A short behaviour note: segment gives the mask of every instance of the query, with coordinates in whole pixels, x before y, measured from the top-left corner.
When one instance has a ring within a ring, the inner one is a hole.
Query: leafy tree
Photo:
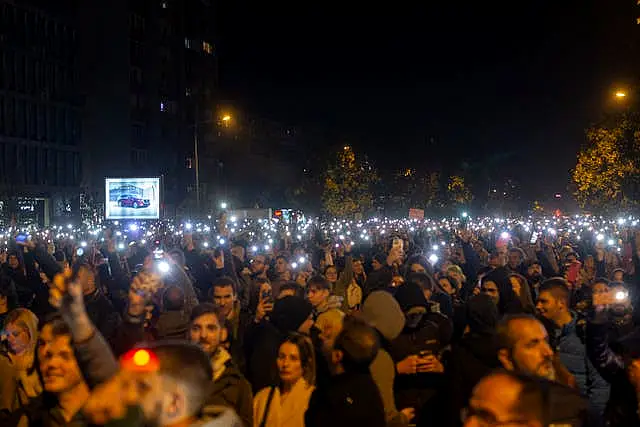
[[[346,146],[336,154],[335,159],[331,162],[324,176],[324,188],[322,198],[325,211],[329,214],[336,217],[353,217],[359,214],[365,214],[373,205],[372,184],[377,181],[377,173],[371,164],[365,159],[357,159],[356,154],[350,146]]]
[[[462,205],[467,204],[473,200],[473,196],[468,186],[466,185],[464,177],[456,175],[449,177],[447,188],[449,199],[453,204]]]
[[[592,128],[587,131],[588,144],[577,154],[577,163],[571,177],[576,186],[575,197],[582,208],[602,209],[624,207],[632,202],[638,171],[640,153],[637,142],[637,133],[632,130],[628,121],[623,120],[613,128],[597,127]]]

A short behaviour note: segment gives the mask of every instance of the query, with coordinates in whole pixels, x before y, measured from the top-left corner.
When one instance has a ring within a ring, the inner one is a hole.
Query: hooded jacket
[[[489,281],[495,282],[499,292],[499,296],[498,309],[500,316],[504,316],[506,314],[517,314],[523,312],[522,305],[519,299],[513,290],[513,288],[508,276],[510,272],[504,267],[498,267],[482,279],[482,283]]]
[[[361,314],[363,319],[372,327],[376,329],[381,339],[382,346],[370,367],[370,371],[374,381],[378,387],[384,406],[386,420],[388,426],[401,426],[408,425],[409,421],[403,413],[399,412],[396,406],[393,390],[395,378],[395,365],[393,360],[386,348],[389,348],[389,343],[398,337],[404,327],[405,321],[404,315],[399,305],[390,293],[384,291],[373,291],[364,302]]]

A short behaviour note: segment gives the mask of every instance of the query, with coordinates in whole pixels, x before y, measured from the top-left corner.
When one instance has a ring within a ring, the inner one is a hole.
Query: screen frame
[[[125,220],[129,219],[136,220],[157,220],[162,217],[163,197],[163,185],[161,176],[146,176],[144,177],[107,177],[104,179],[105,197],[105,208],[104,210],[105,220]],[[133,211],[134,215],[119,215],[111,213],[110,196],[110,184],[122,182],[134,182],[136,181],[140,181],[157,185],[158,192],[157,203],[157,215],[135,215],[135,210]]]

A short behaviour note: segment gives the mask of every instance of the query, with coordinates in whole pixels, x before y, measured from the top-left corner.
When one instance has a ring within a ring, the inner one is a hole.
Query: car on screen
[[[150,199],[144,199],[131,195],[122,195],[118,197],[117,203],[119,207],[143,208],[150,207]]]

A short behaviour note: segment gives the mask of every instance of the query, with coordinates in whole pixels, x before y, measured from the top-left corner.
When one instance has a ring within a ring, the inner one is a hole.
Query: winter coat
[[[605,421],[612,427],[620,426],[631,427],[640,427],[640,418],[638,414],[638,401],[635,390],[627,376],[625,363],[622,356],[613,352],[608,343],[608,337],[609,323],[605,313],[600,313],[587,322],[586,347],[590,360],[601,376],[611,385],[610,398],[605,411]],[[636,331],[633,335],[636,339],[640,338],[640,334]]]
[[[259,427],[264,419],[270,393],[273,393],[266,417],[266,427],[304,427],[304,416],[308,406],[314,387],[309,385],[304,379],[300,379],[292,388],[286,397],[286,401],[281,401],[281,395],[279,387],[268,387],[262,390],[255,396],[253,404],[253,427]]]
[[[609,398],[609,386],[605,380],[600,376],[590,361],[588,357],[584,341],[584,326],[580,324],[576,313],[572,313],[572,320],[561,328],[556,330],[557,346],[557,351],[562,363],[575,378],[578,388],[589,400],[591,411],[594,418],[602,417],[607,402]]]
[[[441,414],[435,399],[444,384],[444,374],[436,373],[419,373],[407,375],[398,373],[395,377],[394,389],[396,405],[400,408],[413,407],[416,411],[416,417],[414,421],[417,425],[439,425],[437,416]],[[443,336],[437,324],[426,319],[426,312],[425,317],[416,329],[405,328],[399,336],[391,342],[389,351],[395,364],[412,355],[420,355],[420,351],[428,351],[438,357],[448,342],[450,337],[451,330],[449,330],[449,337]]]
[[[352,427],[356,426],[373,427],[386,427],[384,408],[378,389],[369,372],[353,372],[330,377],[324,386],[316,388],[311,396],[304,420],[306,427]]]
[[[207,406],[212,405],[233,408],[242,420],[245,426],[252,426],[253,422],[253,412],[251,386],[239,370],[231,358],[225,364],[225,368],[221,376],[213,382],[212,389],[209,397],[206,402]]]
[[[185,339],[189,324],[189,317],[184,311],[181,310],[177,311],[168,311],[160,314],[155,324],[155,335],[157,339]]]
[[[378,388],[383,401],[386,419],[389,426],[401,426],[408,425],[409,421],[405,415],[397,410],[393,390],[396,370],[394,362],[387,350],[388,344],[398,337],[404,326],[405,318],[396,300],[387,291],[373,291],[364,302],[361,313],[363,319],[376,329],[381,339],[382,345],[370,367],[370,372]]]
[[[112,339],[121,323],[121,319],[119,314],[114,308],[111,302],[100,290],[97,289],[89,295],[84,295],[84,301],[87,313],[91,321],[102,335],[108,341]]]

